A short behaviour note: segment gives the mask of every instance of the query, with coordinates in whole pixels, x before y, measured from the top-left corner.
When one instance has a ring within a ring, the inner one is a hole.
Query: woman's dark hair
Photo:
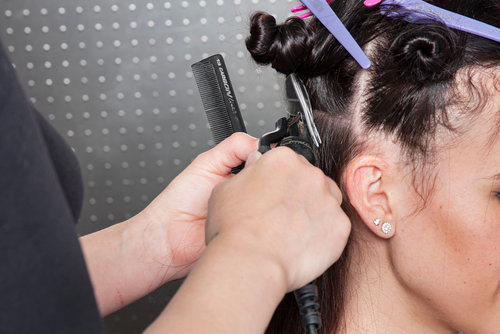
[[[357,136],[356,129],[361,128],[367,135],[372,131],[381,131],[392,136],[399,144],[408,161],[421,164],[432,155],[432,144],[438,127],[454,130],[447,113],[447,107],[457,102],[452,97],[456,74],[460,69],[481,67],[487,69],[500,66],[500,43],[449,28],[439,22],[416,24],[383,16],[378,7],[368,8],[359,0],[334,0],[330,5],[359,44],[364,47],[373,64],[367,75],[360,79],[362,69],[316,18],[306,21],[296,18],[290,18],[278,26],[273,16],[260,12],[254,14],[251,19],[251,33],[246,42],[247,48],[256,62],[265,65],[269,64],[283,74],[297,73],[306,84],[314,111],[316,124],[323,142],[317,153],[319,158],[318,166],[343,188],[341,175],[348,162],[362,150],[362,139]],[[342,323],[348,270],[349,245],[341,257],[322,277],[317,280],[323,324],[321,333],[336,333]],[[498,27],[500,23],[500,5],[498,0],[442,0],[429,2],[452,11]],[[303,333],[293,294],[288,294],[277,309],[268,328],[267,333]],[[352,219],[358,219],[355,211],[346,200],[342,205]],[[361,114],[355,117],[353,105],[361,102]],[[475,90],[473,82],[469,80],[471,90]],[[350,243],[356,242],[354,234]]]

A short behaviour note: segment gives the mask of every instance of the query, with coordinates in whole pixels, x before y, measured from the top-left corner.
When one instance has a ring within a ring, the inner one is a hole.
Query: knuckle
[[[237,133],[233,133],[230,137],[231,138],[234,140],[240,140],[247,139],[249,136],[246,134],[242,132],[235,132]]]
[[[195,163],[206,160],[209,156],[210,155],[209,151],[211,150],[207,151],[201,153],[197,155],[193,161]]]
[[[317,191],[321,191],[322,194],[328,194],[327,189],[327,184],[325,181],[325,176],[323,172],[319,169],[311,165],[311,166],[303,170],[303,174],[302,178],[310,187],[314,187]]]
[[[293,150],[287,147],[281,146],[277,147],[271,151],[273,156],[275,159],[284,160],[292,160],[296,159],[296,155],[297,155]]]
[[[351,223],[348,217],[342,212],[342,216],[340,218],[338,222],[339,230],[339,235],[342,240],[346,240],[349,238],[351,231]]]
[[[230,142],[236,144],[234,145],[242,144],[248,141],[250,137],[246,134],[242,132],[237,132],[233,134],[228,138],[226,140]]]
[[[325,176],[322,170],[316,167],[312,166],[309,168],[308,173],[310,176],[310,177],[322,182],[323,183],[325,183]]]
[[[328,190],[329,194],[335,198],[338,202],[340,205],[343,201],[344,196],[341,189],[339,187],[336,182],[327,176],[325,174],[325,184]]]
[[[263,155],[264,161],[268,164],[275,167],[285,168],[289,168],[293,165],[296,158],[296,154],[290,149],[285,147],[278,147]]]
[[[249,145],[254,145],[256,146],[257,139],[243,132],[236,132],[226,139],[224,140],[224,144],[235,148],[247,147]]]
[[[333,196],[337,199],[339,203],[342,203],[343,199],[343,194],[339,187],[336,184],[336,183],[330,180],[331,184],[332,184],[330,188],[332,189]]]

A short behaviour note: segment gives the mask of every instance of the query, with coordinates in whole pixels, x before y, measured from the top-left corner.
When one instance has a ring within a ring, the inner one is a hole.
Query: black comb
[[[223,57],[219,54],[216,54],[192,65],[191,67],[198,87],[202,102],[213,136],[216,145],[236,132],[247,132],[238,106],[236,98]],[[241,166],[233,168],[233,174],[238,172],[243,168],[243,164]]]

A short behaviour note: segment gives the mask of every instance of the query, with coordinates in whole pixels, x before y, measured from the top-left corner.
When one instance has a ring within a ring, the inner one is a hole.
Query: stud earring
[[[375,226],[379,226],[382,222],[382,220],[378,218],[376,220],[375,218],[373,222]]]
[[[388,222],[384,222],[382,226],[382,232],[387,235],[391,232],[392,228],[392,225]]]

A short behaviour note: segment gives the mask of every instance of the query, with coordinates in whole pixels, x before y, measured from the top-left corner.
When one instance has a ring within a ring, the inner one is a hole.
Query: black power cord
[[[321,316],[319,310],[317,287],[314,281],[294,292],[298,305],[303,327],[306,331],[307,334],[316,334],[318,329],[321,327]],[[303,155],[310,163],[314,165],[316,161],[312,147],[309,141],[298,136],[289,136],[284,138],[280,141],[279,146],[287,146],[299,154]],[[295,123],[290,129],[289,127],[290,132],[299,132]]]
[[[303,328],[305,329],[307,334],[316,334],[318,329],[321,327],[321,317],[319,311],[317,288],[315,282],[313,282],[299,289],[294,292],[297,302],[299,308],[299,312],[301,316],[302,324]]]

